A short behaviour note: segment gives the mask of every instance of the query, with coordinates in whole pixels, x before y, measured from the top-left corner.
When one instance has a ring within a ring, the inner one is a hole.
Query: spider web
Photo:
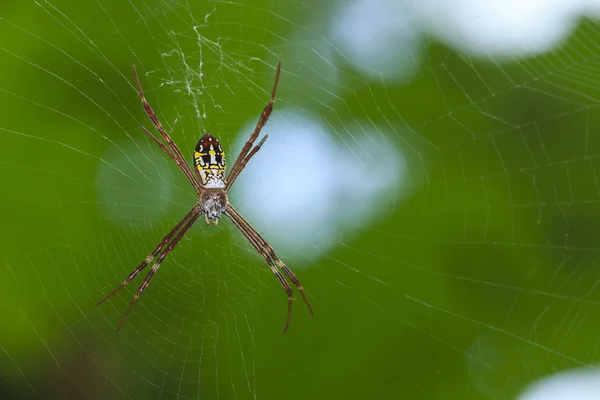
[[[586,2],[544,1],[535,11],[508,7],[541,36],[531,43],[516,25],[505,31],[481,18],[476,2],[456,1],[452,10],[473,9],[454,31],[438,19],[459,20],[438,2],[378,2],[370,8],[359,2],[195,2],[181,0],[77,1],[41,0],[3,3],[0,7],[0,86],[3,201],[0,354],[1,398],[338,398],[514,398],[534,382],[557,373],[585,370],[597,378],[599,301],[598,238],[600,190],[597,171],[599,114],[598,24],[576,16],[599,11]],[[202,132],[212,132],[222,141],[230,165],[267,102],[279,58],[283,65],[275,112],[263,132],[270,138],[237,181],[230,200],[265,237],[301,280],[316,312],[312,320],[297,293],[289,332],[282,337],[286,308],[286,295],[262,259],[226,219],[216,228],[197,223],[163,264],[118,335],[114,331],[141,278],[97,309],[94,304],[123,280],[195,203],[193,190],[175,165],[140,132],[139,125],[151,128],[135,91],[131,65],[136,64],[146,95],[184,154],[189,154]],[[377,13],[388,10],[379,26],[360,25]],[[474,35],[469,21],[486,28],[487,35]]]

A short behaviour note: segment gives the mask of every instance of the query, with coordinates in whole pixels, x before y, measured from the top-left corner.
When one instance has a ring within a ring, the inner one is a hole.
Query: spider
[[[197,143],[194,154],[194,169],[186,162],[179,148],[165,130],[145,97],[134,64],[133,72],[144,110],[166,144],[160,140],[143,126],[141,128],[177,165],[192,185],[198,196],[198,200],[191,209],[161,241],[151,253],[128,276],[123,282],[96,304],[98,306],[115,294],[129,283],[154,260],[153,265],[142,282],[116,330],[118,332],[134,306],[167,255],[171,252],[200,216],[204,214],[207,223],[216,225],[223,214],[228,217],[250,243],[264,258],[286,292],[288,297],[288,307],[286,323],[283,334],[287,331],[290,322],[293,297],[291,287],[285,278],[284,274],[294,283],[305,301],[312,317],[313,310],[298,279],[290,269],[281,261],[272,248],[261,236],[234,208],[228,201],[228,191],[249,161],[260,149],[269,135],[264,136],[257,146],[252,147],[261,130],[268,120],[272,110],[280,74],[281,62],[279,61],[270,101],[264,109],[253,132],[241,151],[227,176],[225,154],[218,140],[211,134],[204,134]]]

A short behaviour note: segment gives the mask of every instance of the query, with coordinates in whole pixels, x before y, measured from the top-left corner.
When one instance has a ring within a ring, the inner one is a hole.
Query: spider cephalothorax
[[[208,224],[212,221],[216,225],[222,214],[226,215],[264,259],[288,295],[288,311],[284,334],[289,326],[292,303],[292,290],[285,276],[296,286],[304,299],[312,316],[313,311],[300,283],[296,276],[277,256],[272,248],[262,237],[235,209],[228,201],[227,192],[248,162],[260,149],[267,138],[266,134],[257,146],[253,144],[271,114],[280,72],[279,62],[270,101],[264,109],[254,131],[242,149],[227,177],[224,151],[217,139],[209,134],[203,135],[196,145],[194,156],[194,169],[190,168],[178,147],[163,127],[154,111],[144,96],[135,68],[133,68],[137,86],[144,109],[149,118],[159,132],[164,142],[160,140],[145,128],[141,128],[177,165],[189,181],[199,197],[198,201],[176,226],[166,235],[158,245],[135,270],[131,272],[123,283],[96,304],[100,304],[116,293],[131,281],[156,258],[150,270],[138,289],[127,311],[122,318],[117,330],[121,328],[124,321],[158,269],[162,261],[173,249],[200,216],[204,214]]]
[[[209,189],[202,192],[201,196],[201,200],[202,208],[205,213],[206,222],[210,225],[211,219],[216,226],[222,213],[226,212],[227,201],[227,197],[226,192],[222,189],[209,190]]]

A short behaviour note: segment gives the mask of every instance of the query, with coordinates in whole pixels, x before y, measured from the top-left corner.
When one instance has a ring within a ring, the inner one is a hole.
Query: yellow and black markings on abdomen
[[[220,177],[223,180],[226,168],[225,154],[218,140],[213,135],[205,134],[197,143],[194,154],[194,164],[199,171],[203,181],[202,184],[207,184],[209,177],[214,178]]]

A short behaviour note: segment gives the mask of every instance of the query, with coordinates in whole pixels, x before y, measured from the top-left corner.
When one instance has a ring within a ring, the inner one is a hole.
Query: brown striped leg
[[[161,241],[157,246],[153,252],[149,254],[143,262],[131,272],[127,278],[122,284],[117,287],[95,305],[98,306],[115,294],[119,291],[136,277],[152,260],[173,237],[190,218],[196,213],[197,205],[195,205],[184,217]]]
[[[309,301],[305,294],[300,282],[287,266],[279,259],[269,244],[251,226],[232,206],[228,204],[225,213],[246,238],[265,259],[267,263],[280,282],[288,295],[288,313],[285,327],[283,333],[285,334],[289,325],[291,316],[292,298],[292,292],[290,287],[278,268],[282,269],[299,290],[308,307],[312,317],[313,311]]]
[[[239,166],[235,172],[232,171],[227,179],[227,186],[226,190],[232,186],[236,179],[243,170],[248,162],[252,157],[252,156],[258,152],[266,140],[269,135],[265,135],[258,145],[252,148],[249,154],[240,162]]]
[[[126,312],[123,316],[116,330],[118,332],[121,328],[124,322],[142,293],[150,283],[150,281],[160,266],[165,257],[174,249],[177,244],[189,230],[197,219],[202,213],[199,207],[195,207],[190,217],[177,234],[164,250],[162,252],[159,257],[150,270],[138,289]]]
[[[227,184],[226,189],[227,192],[237,177],[241,172],[251,157],[260,149],[266,137],[260,142],[258,146],[254,148],[252,154],[246,157],[250,151],[254,142],[267,121],[272,111],[280,74],[281,61],[278,62],[276,75],[271,97],[269,102],[264,109],[254,130],[250,137],[242,149],[235,162],[227,179]]]
[[[285,273],[296,286],[300,292],[307,305],[312,317],[314,314],[312,308],[308,299],[305,294],[300,282],[293,272],[281,261],[272,248],[252,226],[230,205],[228,205],[228,211],[236,214],[238,219],[240,219],[245,225],[246,229],[253,234],[258,245],[262,246],[277,266],[282,269]]]
[[[149,118],[158,130],[164,140],[167,142],[168,148],[146,129],[143,126],[142,129],[152,140],[158,144],[165,153],[174,161],[190,182],[199,195],[202,189],[199,182],[195,177],[189,165],[186,161],[178,147],[167,132],[166,132],[152,108],[145,98],[135,66],[133,66],[133,71],[140,97],[142,101],[144,109]]]
[[[122,289],[125,286],[133,280],[154,258],[173,238],[182,228],[185,225],[198,213],[198,207],[196,204],[178,223],[161,241],[157,246],[152,253],[150,253],[142,263],[135,268],[121,284],[103,298],[103,299],[96,303],[97,307]]]

